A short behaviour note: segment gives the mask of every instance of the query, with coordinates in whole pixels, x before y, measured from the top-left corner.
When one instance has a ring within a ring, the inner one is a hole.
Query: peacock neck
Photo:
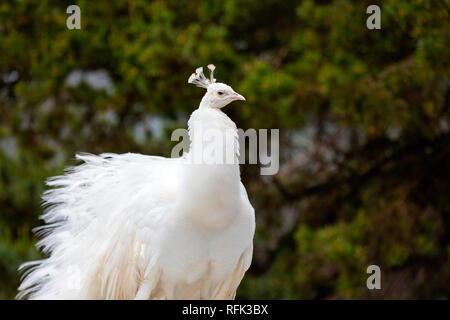
[[[195,164],[218,165],[218,170],[224,165],[226,166],[230,165],[239,170],[238,162],[239,152],[239,141],[235,123],[224,113],[220,109],[210,108],[200,108],[193,112],[188,122],[190,142],[190,151],[191,159]]]
[[[206,109],[210,108],[210,103],[208,95],[204,95],[202,98],[202,99],[198,108],[200,110]]]
[[[199,205],[210,209],[208,210],[185,210],[192,219],[199,223],[209,227],[216,226],[224,226],[236,210],[235,208],[240,198],[240,176],[238,160],[239,145],[237,137],[237,131],[234,122],[218,109],[207,108],[203,109],[198,108],[191,116],[189,122],[190,150],[184,166],[182,182],[185,193],[184,199],[190,199],[183,204],[186,209],[194,202],[197,209]],[[215,212],[210,212],[213,207]]]

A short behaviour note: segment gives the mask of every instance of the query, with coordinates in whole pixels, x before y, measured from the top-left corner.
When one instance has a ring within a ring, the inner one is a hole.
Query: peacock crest
[[[195,73],[192,73],[188,80],[188,83],[194,84],[200,87],[207,89],[209,85],[216,82],[216,80],[213,75],[214,74],[215,66],[212,64],[210,64],[207,66],[210,71],[210,79],[206,78],[203,72],[203,67],[200,67],[195,70]]]

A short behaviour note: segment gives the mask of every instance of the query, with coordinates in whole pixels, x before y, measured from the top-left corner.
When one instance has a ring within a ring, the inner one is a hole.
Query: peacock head
[[[218,83],[213,75],[215,66],[209,63],[208,68],[210,71],[210,79],[206,78],[203,73],[203,67],[197,68],[195,73],[194,73],[189,77],[188,82],[194,84],[198,86],[206,89],[207,91],[202,100],[201,107],[207,107],[220,109],[232,102],[232,101],[241,100],[245,101],[244,97],[236,92],[229,86],[223,83]]]

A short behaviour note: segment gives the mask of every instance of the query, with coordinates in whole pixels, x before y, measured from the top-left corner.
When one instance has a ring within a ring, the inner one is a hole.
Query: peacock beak
[[[246,100],[245,97],[235,92],[233,92],[232,97],[233,100],[239,100],[244,101]]]

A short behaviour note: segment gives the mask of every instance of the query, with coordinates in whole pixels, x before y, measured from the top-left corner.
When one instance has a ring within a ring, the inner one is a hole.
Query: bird
[[[97,155],[79,152],[75,156],[79,163],[65,169],[63,174],[47,179],[48,188],[42,195],[44,212],[40,217],[45,223],[33,230],[39,239],[35,246],[46,256],[41,260],[25,262],[18,269],[22,276],[16,299],[44,300],[63,299],[78,300],[91,299],[136,300],[159,299],[235,299],[237,289],[252,261],[255,226],[255,212],[241,179],[238,160],[239,148],[236,125],[221,109],[234,101],[245,101],[244,97],[226,84],[217,82],[214,76],[215,65],[209,64],[210,78],[205,77],[201,66],[189,77],[188,83],[207,89],[197,109],[193,111],[188,121],[189,149],[176,159],[132,153],[117,154],[108,152]],[[204,150],[212,151],[216,145],[217,160],[222,160],[231,154],[230,161],[213,161],[207,156],[194,160]],[[217,140],[205,139],[199,132],[209,132],[220,138],[231,137],[232,144],[221,144]]]

